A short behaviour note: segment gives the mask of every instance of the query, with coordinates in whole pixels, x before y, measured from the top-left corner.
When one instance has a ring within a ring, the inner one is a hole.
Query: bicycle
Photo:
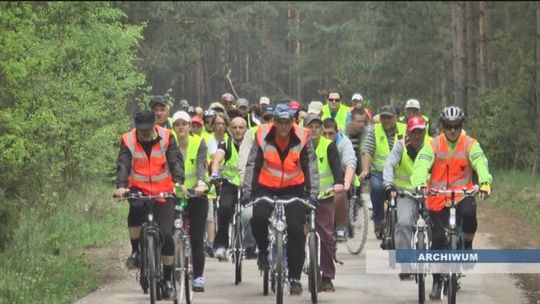
[[[229,251],[229,253],[235,266],[235,285],[238,285],[242,280],[242,262],[244,258],[244,248],[242,247],[243,239],[243,229],[241,216],[242,210],[242,205],[240,204],[241,198],[241,189],[232,183],[230,179],[226,177],[220,177],[210,181],[215,184],[217,189],[219,184],[224,183],[237,187],[237,202],[235,205],[235,209],[233,217],[231,222],[229,226],[229,246],[232,250]]]
[[[316,231],[315,218],[315,210],[311,208],[309,215],[307,215],[307,229],[308,227],[306,242],[306,256],[304,264],[303,272],[308,276],[308,289],[311,295],[311,300],[314,304],[318,302],[318,293],[320,289],[319,283],[322,279],[319,264],[320,266],[320,246],[319,248],[320,240],[319,236]]]
[[[141,249],[140,277],[139,280],[144,294],[148,294],[148,288],[150,292],[150,300],[151,304],[155,304],[158,299],[160,300],[162,296],[162,292],[160,286],[163,279],[163,272],[161,264],[161,242],[162,242],[158,225],[154,220],[154,214],[153,207],[157,200],[167,199],[176,197],[171,193],[161,193],[158,195],[144,195],[140,192],[135,193],[130,193],[122,198],[131,199],[142,200],[147,211],[147,221],[142,224]]]
[[[285,279],[287,275],[286,244],[287,240],[285,210],[285,205],[295,202],[301,203],[311,209],[316,209],[312,206],[305,199],[294,197],[286,199],[279,199],[276,195],[273,198],[262,196],[255,199],[245,207],[254,205],[261,202],[265,202],[273,206],[273,210],[269,220],[270,224],[268,228],[269,230],[269,254],[268,256],[270,268],[263,270],[263,294],[268,296],[268,286],[269,274],[271,274],[271,284],[272,290],[276,292],[276,304],[283,304],[283,294]]]
[[[369,211],[366,204],[362,198],[361,194],[358,196],[358,188],[351,186],[349,193],[348,222],[346,232],[346,246],[348,251],[352,254],[356,255],[360,253],[363,249],[367,240],[369,220]]]
[[[477,186],[470,188],[464,188],[460,190],[452,190],[431,188],[428,195],[434,196],[449,195],[451,201],[447,208],[449,208],[449,223],[448,227],[445,227],[446,243],[446,248],[450,250],[458,250],[464,248],[464,236],[461,228],[461,224],[457,225],[457,216],[456,214],[458,201],[456,203],[456,194],[460,194],[464,196],[475,196],[479,192]],[[445,294],[447,294],[449,304],[456,304],[457,291],[459,288],[459,280],[462,276],[459,270],[454,272],[452,268],[448,273],[443,275],[443,284],[441,290],[440,299],[442,300]]]
[[[174,263],[174,284],[176,292],[176,298],[174,301],[175,304],[182,304],[185,298],[185,303],[190,304],[193,300],[193,293],[191,289],[192,275],[192,264],[191,245],[189,231],[189,219],[184,209],[187,207],[187,199],[179,199],[175,207],[175,214],[173,238],[175,246]]]
[[[384,250],[395,250],[395,238],[394,236],[395,232],[395,228],[397,220],[397,212],[396,197],[392,197],[387,200],[387,207],[385,213],[385,224],[382,236],[382,241],[380,247]]]

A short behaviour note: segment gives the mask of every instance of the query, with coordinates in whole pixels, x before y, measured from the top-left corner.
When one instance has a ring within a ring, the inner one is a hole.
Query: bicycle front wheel
[[[318,299],[317,300],[318,286],[319,272],[318,257],[317,240],[317,236],[315,232],[310,232],[308,236],[308,249],[309,255],[308,278],[308,287],[311,294],[311,299],[312,303],[317,303]]]
[[[349,214],[349,220],[347,232],[347,237],[346,246],[348,250],[351,254],[359,254],[363,249],[365,245],[367,240],[369,217],[369,211],[366,205],[359,198],[353,202],[350,203]]]
[[[448,298],[448,304],[454,304],[456,303],[457,291],[457,287],[458,283],[457,282],[458,278],[456,273],[452,273],[449,275],[448,290],[447,296]],[[450,248],[453,250],[457,250],[458,246],[458,239],[457,235],[451,233],[450,238]]]
[[[240,214],[236,214],[236,220],[234,230],[234,251],[233,255],[235,266],[235,285],[238,285],[242,280],[242,231]]]
[[[422,272],[420,272],[416,274],[418,289],[418,299],[420,304],[423,304],[425,301],[425,274]],[[419,231],[417,235],[417,239],[416,248],[418,250],[425,250],[426,248],[426,238],[424,232],[425,231]]]
[[[283,302],[284,272],[283,266],[284,252],[284,241],[282,232],[276,232],[276,242],[275,246],[276,250],[275,259],[275,266],[274,270],[275,274],[276,304],[282,304]]]
[[[154,237],[152,235],[148,235],[146,239],[147,252],[148,282],[150,289],[150,300],[151,304],[155,304],[157,300],[157,286],[156,277],[157,261],[155,243]]]

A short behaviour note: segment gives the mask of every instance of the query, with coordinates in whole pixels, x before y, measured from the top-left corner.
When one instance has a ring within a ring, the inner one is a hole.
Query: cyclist
[[[359,183],[355,177],[355,173],[357,160],[355,154],[351,141],[342,133],[338,130],[336,122],[331,118],[326,118],[323,122],[323,136],[332,141],[335,142],[340,156],[342,170],[344,171],[344,191],[335,194],[335,202],[336,200],[335,211],[336,241],[341,242],[346,242],[345,231],[347,226],[348,212],[348,204],[347,195],[353,181],[357,187]]]
[[[365,107],[364,100],[363,96],[359,93],[354,93],[351,99],[351,106],[347,115],[346,122],[347,130],[352,118],[352,113],[355,111],[362,112],[366,114],[369,120],[373,119],[372,118],[372,113],[370,109]]]
[[[156,125],[156,115],[151,111],[144,111],[136,114],[135,119],[135,128],[121,136],[120,151],[117,160],[117,176],[115,196],[122,197],[131,191],[136,192],[141,192],[146,195],[157,195],[161,193],[173,193],[175,180],[180,185],[184,185],[184,168],[182,156],[176,146],[176,141],[169,130]],[[172,237],[172,231],[174,216],[174,203],[173,199],[158,200],[154,208],[154,218],[163,236],[162,258],[164,273],[164,297],[168,298],[174,294],[174,288],[172,284],[174,244]],[[140,250],[141,226],[146,216],[146,210],[141,200],[129,200],[128,225],[132,251],[126,262],[126,266],[130,269],[134,269],[140,266]]]
[[[227,260],[226,249],[229,244],[229,227],[234,211],[234,206],[238,203],[237,199],[240,182],[238,170],[238,162],[239,148],[245,134],[247,126],[246,121],[241,117],[237,117],[231,120],[230,130],[231,136],[225,141],[220,142],[216,153],[214,156],[211,169],[212,170],[211,179],[216,180],[220,175],[221,166],[223,170],[222,175],[232,181],[230,183],[224,183],[221,188],[219,201],[218,218],[218,227],[214,245],[216,249],[215,253],[215,257],[222,261]],[[251,255],[255,254],[255,248],[251,247],[248,251],[246,247],[246,254],[249,250]]]
[[[361,168],[361,151],[363,143],[367,134],[369,123],[369,118],[365,111],[359,110],[354,110],[351,112],[351,120],[347,127],[347,135],[351,142],[357,159],[356,174],[360,174]]]
[[[465,115],[459,107],[450,106],[443,109],[440,115],[440,119],[443,129],[443,133],[435,138],[421,149],[417,157],[411,178],[412,185],[418,189],[426,196],[429,188],[443,188],[459,190],[465,187],[469,188],[473,187],[473,170],[477,173],[480,186],[480,196],[485,199],[491,194],[492,177],[489,172],[488,161],[476,139],[468,136],[463,129],[463,124],[465,120]],[[448,225],[449,212],[445,206],[451,198],[443,196],[427,197],[426,202],[432,224],[432,249],[441,249],[445,247],[446,241],[444,227]],[[474,197],[462,197],[458,194],[455,200],[459,201],[457,208],[457,213],[464,235],[464,249],[472,249],[472,244],[477,227],[476,204]],[[435,299],[439,296],[441,288],[441,274],[433,274],[433,288],[429,298]]]
[[[245,187],[243,203],[245,204],[251,200],[252,196],[279,196],[302,196],[309,197],[310,204],[316,206],[319,189],[319,177],[315,153],[313,145],[309,139],[309,131],[295,124],[292,110],[285,104],[279,104],[274,111],[274,123],[259,127],[256,137],[249,155],[245,175]],[[288,241],[286,250],[289,271],[290,295],[299,295],[303,292],[300,281],[305,255],[305,238],[304,228],[306,220],[305,209],[301,204],[293,204],[285,206]],[[251,226],[259,249],[258,264],[261,269],[268,269],[268,226],[272,208],[265,204],[256,204],[253,209],[253,217],[251,221]]]
[[[230,116],[229,117],[235,116],[234,113],[236,112],[235,105],[236,99],[232,94],[227,92],[222,95],[220,101],[224,111],[226,113]]]
[[[338,128],[341,132],[346,132],[346,120],[349,109],[347,106],[341,103],[341,94],[337,92],[330,92],[327,96],[327,104],[323,106],[322,112],[323,112],[322,116],[322,120],[328,118],[332,118],[336,121]]]
[[[206,221],[208,210],[207,198],[205,196],[205,192],[208,188],[205,182],[206,178],[206,159],[207,149],[205,141],[199,136],[190,133],[191,119],[188,113],[183,111],[178,111],[173,116],[173,124],[176,135],[178,139],[178,145],[184,160],[185,176],[184,186],[179,187],[178,196],[188,197],[187,189],[191,189],[195,191],[195,196],[189,197],[187,210],[189,215],[190,231],[190,238],[192,250],[193,276],[192,289],[196,292],[204,292],[204,277],[203,277],[205,262],[203,243]]]
[[[321,137],[322,131],[322,122],[318,115],[311,113],[304,118],[304,124],[311,132],[311,141],[313,144],[317,158],[319,174],[319,203],[316,210],[315,219],[316,228],[320,238],[320,264],[322,272],[322,290],[326,292],[334,292],[334,287],[332,281],[335,277],[334,252],[335,252],[334,237],[334,225],[335,207],[334,194],[343,192],[343,173],[341,169],[340,156],[335,142],[324,137]],[[328,193],[324,193],[332,187],[334,193]]]
[[[201,130],[201,135],[208,144],[209,139],[212,133],[213,133],[212,122],[215,116],[216,116],[216,112],[212,110],[206,110],[203,115],[203,123],[204,121],[202,132]]]
[[[411,117],[420,116],[426,121],[428,133],[427,131],[425,136],[429,136],[433,137],[439,135],[439,131],[436,125],[431,123],[431,121],[428,116],[421,114],[421,109],[419,101],[415,99],[409,99],[406,103],[404,109],[404,115],[400,115],[398,121],[406,124]]]
[[[371,186],[370,197],[373,208],[373,216],[375,232],[377,239],[382,239],[385,221],[384,206],[386,191],[383,185],[382,173],[385,161],[393,146],[396,140],[404,137],[406,126],[402,123],[396,121],[396,113],[393,105],[386,105],[381,108],[379,115],[380,119],[380,123],[373,124],[368,131],[363,147],[362,154],[362,169],[360,177],[363,181],[371,172],[370,182]]]
[[[149,104],[156,117],[156,124],[164,128],[168,129],[172,129],[172,123],[171,119],[169,115],[170,108],[168,103],[166,97],[159,95],[153,96]]]
[[[237,111],[238,116],[242,117],[247,123],[247,128],[251,128],[252,127],[257,126],[257,124],[254,119],[253,114],[249,113],[249,109],[250,105],[248,100],[245,98],[239,98],[236,103]]]
[[[407,123],[407,137],[396,142],[385,162],[383,174],[384,186],[391,198],[396,197],[396,189],[404,189],[410,191],[415,191],[410,180],[415,160],[424,143],[425,134],[427,125],[425,120],[420,115],[409,119]],[[415,221],[418,216],[418,207],[416,202],[405,196],[397,198],[397,220],[395,230],[395,245],[396,249],[411,249],[411,241],[415,226]],[[410,273],[399,273],[400,280],[406,280],[414,278]]]
[[[191,116],[191,132],[195,134],[195,135],[202,136],[203,124],[204,124],[202,119],[201,118],[197,116],[193,116],[192,118]]]

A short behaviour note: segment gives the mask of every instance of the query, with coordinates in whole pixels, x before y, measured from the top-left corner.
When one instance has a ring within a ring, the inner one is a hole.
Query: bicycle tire
[[[155,304],[157,300],[157,293],[156,270],[156,257],[155,252],[156,254],[154,239],[153,235],[148,235],[146,239],[147,253],[147,259],[148,275],[150,294],[150,300],[151,304]]]
[[[193,280],[192,273],[193,269],[192,268],[192,258],[191,247],[189,238],[184,238],[184,263],[186,266],[186,270],[184,274],[184,283],[186,304],[190,304],[193,303],[194,292],[192,290],[192,278]]]
[[[448,288],[447,296],[448,298],[448,304],[454,304],[456,303],[457,291],[457,274],[453,273],[451,273],[449,277]],[[458,236],[452,233],[450,236],[450,249],[453,250],[457,250],[458,246]]]
[[[425,301],[425,274],[422,272],[416,274],[417,279],[418,291],[418,299],[420,304],[423,304]],[[419,231],[417,235],[417,240],[416,249],[419,250],[425,250],[426,248],[425,240],[426,240],[425,236],[424,231]]]
[[[242,280],[242,234],[241,219],[239,214],[237,214],[236,217],[234,241],[234,253],[233,253],[235,265],[235,285],[238,285]]]
[[[369,211],[366,205],[359,201],[355,201],[350,209],[349,214],[349,219],[347,235],[346,247],[349,253],[356,255],[360,253],[365,246],[367,240],[369,220]]]
[[[318,297],[318,275],[319,271],[318,258],[317,241],[317,237],[315,232],[310,232],[308,236],[308,248],[309,256],[308,279],[308,288],[311,294],[311,301],[315,304],[318,300],[317,295]]]
[[[395,228],[397,220],[397,210],[396,208],[392,208],[390,212],[390,218],[389,220],[390,224],[389,243],[389,250],[395,250]]]
[[[269,290],[269,271],[268,269],[264,269],[263,272],[263,295],[266,296],[268,295]]]
[[[276,244],[275,268],[274,270],[275,274],[276,304],[282,304],[283,302],[284,276],[283,274],[284,272],[283,266],[284,252],[284,241],[282,232],[276,232]]]
[[[175,250],[174,261],[174,284],[176,292],[176,297],[173,304],[180,304],[184,303],[185,296],[186,296],[184,287],[185,283],[186,276],[185,275],[186,271],[186,267],[184,253],[184,245],[182,242],[183,235],[181,231],[176,231],[174,235]]]

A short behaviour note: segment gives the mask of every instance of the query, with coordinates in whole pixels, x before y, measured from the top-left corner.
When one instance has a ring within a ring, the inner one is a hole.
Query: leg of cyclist
[[[448,226],[449,213],[446,208],[440,211],[430,211],[430,216],[432,236],[432,242],[431,249],[441,249],[445,248],[446,244],[446,239],[444,227]],[[429,296],[431,300],[432,299],[438,299],[441,291],[442,285],[442,278],[440,273],[433,273],[433,285],[432,290]]]
[[[256,251],[256,242],[254,237],[252,231],[250,223],[252,217],[253,211],[253,206],[243,209],[241,214],[243,230],[244,233],[242,241],[242,245],[245,250],[245,255],[246,259],[253,259],[257,258]]]
[[[476,203],[474,197],[466,197],[457,205],[458,219],[462,221],[462,228],[465,238],[465,249],[469,250],[472,249],[472,244],[477,228]]]
[[[264,203],[260,203],[253,206],[253,216],[250,223],[251,228],[259,250],[258,257],[258,262],[259,269],[266,269],[269,267],[268,262],[268,232],[269,218],[272,212],[272,206]]]
[[[373,208],[373,216],[375,231],[375,233],[378,239],[382,239],[382,231],[384,228],[385,215],[384,212],[384,202],[387,195],[385,189],[383,185],[382,176],[382,172],[372,172],[370,179],[371,187],[370,196]]]
[[[322,272],[322,290],[326,292],[334,292],[334,287],[332,281],[335,277],[334,252],[335,252],[334,239],[334,214],[335,208],[334,197],[329,197],[320,201],[317,207],[315,219],[316,228],[320,238],[320,265]]]
[[[229,246],[229,227],[234,211],[235,206],[237,199],[237,187],[229,184],[224,184],[221,188],[219,201],[218,216],[218,228],[216,236],[214,242],[215,253],[215,257],[222,261],[227,260],[226,250]]]
[[[208,207],[207,198],[203,197],[193,197],[189,199],[188,209],[190,224],[190,237],[192,253],[193,275],[194,280],[193,285],[193,289],[200,292],[204,291],[204,280],[203,276],[205,263],[205,258],[203,242],[205,230],[206,221],[208,213]]]
[[[306,211],[304,206],[299,204],[286,205],[285,211],[287,228],[287,257],[289,273],[290,291],[290,295],[300,295],[302,292],[302,287],[300,282],[302,270],[305,258],[305,249],[306,237],[304,228],[306,221]]]
[[[336,238],[338,242],[346,242],[345,235],[345,230],[347,226],[348,216],[348,192],[342,192],[338,193],[334,196],[335,208],[335,218]]]
[[[215,238],[215,233],[216,229],[214,215],[214,209],[215,199],[213,198],[209,198],[207,199],[208,203],[208,209],[206,221],[207,244],[205,244],[205,248],[208,253],[209,257],[214,257],[213,243]]]
[[[161,233],[163,242],[162,245],[162,256],[164,280],[163,284],[164,298],[169,298],[175,294],[172,277],[173,273],[174,253],[174,243],[172,235],[174,216],[174,199],[169,199],[164,203],[154,205],[154,216]]]
[[[408,197],[397,197],[397,219],[394,236],[395,240],[396,249],[411,249],[411,241],[413,236],[414,230],[415,220],[418,215],[418,207],[416,203]],[[413,279],[410,273],[410,269],[402,269],[402,273],[399,274],[399,278],[402,280]]]
[[[140,267],[140,240],[142,231],[141,226],[145,219],[146,213],[144,205],[142,200],[133,200],[129,199],[129,211],[127,220],[130,239],[132,250],[131,255],[127,258],[126,263],[126,267],[131,270]]]

